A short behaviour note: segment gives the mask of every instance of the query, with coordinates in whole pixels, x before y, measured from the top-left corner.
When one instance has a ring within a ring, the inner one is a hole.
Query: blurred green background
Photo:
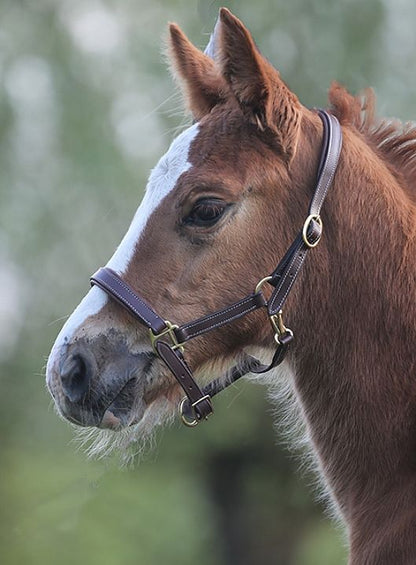
[[[64,318],[87,291],[89,274],[106,262],[123,235],[143,193],[148,171],[184,123],[180,100],[163,61],[161,45],[168,21],[177,21],[196,44],[204,48],[221,3],[215,1],[170,0],[147,2],[143,0],[1,0],[0,11],[0,560],[1,564],[177,565],[249,565],[271,563],[286,565],[330,565],[346,563],[343,534],[325,517],[323,506],[314,502],[314,479],[300,469],[299,459],[282,446],[282,439],[273,427],[273,407],[267,403],[265,388],[243,382],[218,399],[215,419],[193,431],[176,425],[160,434],[157,446],[138,467],[121,471],[116,460],[91,461],[76,447],[73,430],[56,416],[44,383],[44,363]],[[261,48],[306,106],[325,106],[327,89],[332,79],[342,80],[354,93],[369,85],[376,87],[380,113],[410,119],[416,115],[416,4],[411,0],[228,1],[228,7],[246,22]]]

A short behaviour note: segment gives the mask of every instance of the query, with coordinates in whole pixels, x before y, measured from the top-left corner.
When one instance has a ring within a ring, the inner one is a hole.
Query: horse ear
[[[220,11],[220,23],[219,41],[220,55],[219,60],[224,77],[229,84],[243,111],[247,114],[249,119],[258,125],[262,129],[272,130],[277,136],[283,151],[290,157],[294,152],[300,123],[301,107],[296,95],[292,93],[281,79],[278,72],[260,53],[250,33],[240,20],[227,9],[223,7]]]
[[[170,34],[170,58],[175,74],[180,80],[185,90],[188,106],[194,118],[198,120],[210,112],[212,108],[225,98],[225,93],[228,89],[227,85],[220,73],[213,60],[194,46],[176,24],[170,24],[169,28]]]

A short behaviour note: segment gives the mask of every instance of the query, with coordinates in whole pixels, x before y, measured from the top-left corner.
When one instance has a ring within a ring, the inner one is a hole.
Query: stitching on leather
[[[291,288],[294,283],[298,273],[301,267],[306,256],[306,255],[303,257],[302,257],[296,270],[294,274],[294,275],[293,279],[291,283],[288,287],[279,305],[279,310],[280,310],[287,297],[288,294]]]
[[[279,306],[277,310],[280,310],[287,297],[288,294],[291,288],[294,283],[298,273],[301,267],[306,256],[306,251],[305,254],[301,260],[294,274],[292,281],[288,286],[284,295],[278,302]],[[290,266],[286,272],[281,282],[280,288],[282,288],[290,272],[292,267],[295,263],[299,255],[296,255],[292,261],[291,260]],[[279,295],[279,291],[274,298],[271,303],[271,307],[270,311],[276,310],[276,305]]]
[[[318,212],[319,212],[325,199],[326,195],[331,184],[336,170],[339,153],[339,151],[337,151],[337,159],[332,162],[331,168],[325,182],[323,192],[319,199],[318,206],[317,204]],[[319,186],[316,194],[319,194],[320,190]]]
[[[324,163],[323,170],[324,172],[328,165],[329,158],[332,158],[332,163],[331,168],[328,175],[326,175],[326,184],[324,181],[324,187],[323,194],[319,198],[317,205],[318,212],[319,212],[325,199],[326,195],[331,184],[337,167],[341,148],[341,144],[339,138],[338,141],[336,151],[336,155],[333,156],[329,150],[328,155],[328,159]],[[316,195],[318,195],[321,191],[319,184],[316,190]],[[332,144],[332,140],[330,140],[329,149],[331,148]],[[311,210],[313,207],[313,201],[310,208]],[[332,122],[332,118],[330,115],[329,117]]]
[[[141,318],[142,318],[151,328],[152,324],[149,319],[148,319],[125,297],[113,288],[108,289],[113,293],[126,305],[132,310]],[[120,286],[123,288],[136,300],[149,312],[150,311],[149,307],[132,292],[132,291],[125,283],[110,272],[106,271],[107,275]]]
[[[180,329],[182,330],[190,329],[195,326],[201,323],[209,322],[209,321],[225,314],[243,306],[253,300],[255,295],[248,297],[245,299],[233,305],[232,305],[225,309],[205,317],[201,320],[193,321],[183,325]],[[255,304],[254,307],[257,307]],[[250,311],[252,307],[250,307]]]
[[[187,339],[190,339],[196,337],[208,331],[215,329],[224,325],[221,321],[207,328],[202,329],[194,333],[191,334],[193,335]],[[224,322],[227,323],[231,322],[240,317],[240,314],[237,314],[226,320],[228,321]],[[255,310],[258,306],[254,305],[253,306],[246,310],[245,314],[251,313],[250,312]]]

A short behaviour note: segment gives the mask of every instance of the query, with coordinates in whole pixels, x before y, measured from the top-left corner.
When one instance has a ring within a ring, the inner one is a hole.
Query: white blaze
[[[107,266],[121,274],[125,271],[131,259],[136,245],[142,232],[143,232],[149,218],[167,195],[172,191],[181,175],[190,168],[191,164],[188,160],[190,146],[199,129],[198,124],[194,124],[175,139],[167,153],[160,159],[157,165],[151,172],[144,197],[134,217],[129,229]]]
[[[199,130],[198,124],[194,124],[175,139],[168,151],[159,161],[155,168],[151,172],[144,197],[134,217],[129,229],[114,254],[106,265],[121,274],[126,271],[140,237],[144,230],[149,218],[167,195],[172,191],[181,175],[190,168],[191,164],[188,159],[190,147]],[[53,365],[62,345],[69,341],[79,326],[90,316],[98,313],[106,303],[108,298],[106,293],[94,285],[64,325],[56,340],[48,360],[47,369],[47,374]]]

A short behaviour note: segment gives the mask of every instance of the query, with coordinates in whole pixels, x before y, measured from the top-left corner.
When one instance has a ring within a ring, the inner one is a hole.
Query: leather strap
[[[90,279],[91,285],[96,285],[109,294],[134,316],[137,320],[150,329],[156,335],[167,329],[166,321],[159,317],[155,311],[115,272],[109,268],[100,268]],[[262,292],[257,292],[242,299],[222,309],[173,329],[178,343],[182,343],[234,321],[261,307],[265,307],[267,303]]]
[[[240,318],[261,307],[265,307],[267,304],[262,292],[257,292],[242,299],[225,308],[185,324],[174,330],[179,343],[183,343],[189,340],[204,334],[212,330],[232,322]]]
[[[309,251],[318,243],[322,233],[322,222],[319,222],[321,208],[333,179],[337,166],[342,145],[342,134],[340,126],[335,117],[323,111],[319,111],[319,115],[323,123],[324,133],[321,162],[319,167],[317,185],[309,207],[308,226],[306,223],[273,273],[269,282],[275,287],[268,304],[268,315],[274,315],[281,311]]]
[[[259,360],[254,357],[246,354],[242,362],[228,370],[226,374],[212,381],[202,389],[201,394],[203,398],[207,397],[211,398],[219,393],[242,377],[249,373],[264,374],[282,363],[289,349],[290,344],[293,338],[292,332],[287,332],[281,336],[272,360],[269,365],[262,364]],[[187,420],[184,422],[191,421],[194,413],[199,421],[201,418],[189,399],[189,394],[187,398],[182,401],[181,408],[182,415],[186,415]]]
[[[198,419],[206,418],[214,411],[210,397],[206,393],[202,391],[194,379],[191,372],[179,353],[175,351],[167,344],[161,340],[156,342],[156,349],[159,356],[167,365],[184,391],[190,404]]]
[[[123,281],[119,275],[109,268],[100,268],[90,279],[91,285],[97,285],[125,308],[137,319],[144,325],[150,329],[157,335],[167,327],[165,321],[157,315],[149,305],[128,285]]]
[[[324,129],[324,134],[322,152],[323,161],[318,172],[318,179],[317,184],[309,209],[309,215],[319,214],[325,198],[332,182],[337,168],[342,144],[342,132],[338,120],[333,116],[322,110],[319,110],[318,113],[323,123]]]
[[[320,211],[336,170],[342,143],[341,127],[335,117],[320,109],[319,114],[323,123],[324,131],[320,163],[318,171],[316,188],[309,207],[309,214],[301,232],[297,236],[284,256],[268,279],[269,283],[275,287],[268,303],[260,290],[222,309],[177,327],[163,320],[119,275],[109,268],[101,268],[91,278],[91,284],[99,287],[117,301],[153,333],[155,351],[168,367],[186,394],[181,404],[181,412],[183,420],[187,425],[194,425],[200,420],[209,416],[214,409],[210,398],[249,372],[259,374],[267,372],[282,362],[293,338],[293,332],[284,328],[275,335],[277,347],[271,363],[266,366],[253,357],[246,355],[242,363],[230,369],[225,376],[214,380],[201,390],[182,356],[180,345],[190,340],[238,319],[259,308],[266,307],[270,317],[280,312],[301,269],[307,254],[320,240],[322,233],[322,222],[320,218]],[[170,337],[173,343],[169,344],[165,341],[171,333]]]

